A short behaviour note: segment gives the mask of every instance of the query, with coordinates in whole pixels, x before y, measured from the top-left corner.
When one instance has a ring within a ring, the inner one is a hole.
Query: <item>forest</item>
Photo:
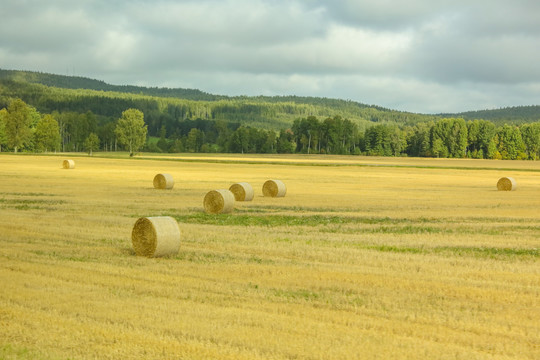
[[[534,106],[454,114],[427,115],[401,112],[344,100],[292,96],[260,97],[230,97],[214,95],[191,89],[165,89],[109,85],[97,80],[31,72],[0,70],[0,151],[82,151],[89,152],[126,150],[125,144],[118,139],[118,124],[127,110],[136,110],[140,115],[145,138],[139,151],[166,152],[299,153],[372,155],[377,156],[403,156],[537,160],[540,156],[540,107]],[[26,129],[21,136],[14,133],[15,122]]]

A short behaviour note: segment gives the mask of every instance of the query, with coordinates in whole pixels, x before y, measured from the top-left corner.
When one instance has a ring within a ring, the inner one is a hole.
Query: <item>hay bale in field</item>
[[[282,181],[278,180],[267,180],[263,185],[262,191],[264,196],[273,197],[284,197],[286,193],[286,187],[284,183]]]
[[[75,168],[75,164],[73,160],[64,160],[63,163],[63,168],[66,169],[73,169]]]
[[[235,198],[236,201],[252,201],[254,196],[254,192],[253,188],[249,183],[245,182],[242,182],[231,185],[229,189],[233,194]]]
[[[211,214],[229,213],[233,211],[234,207],[235,197],[231,191],[222,189],[224,190],[213,190],[207,193],[203,201],[204,205],[205,212]]]
[[[498,180],[497,185],[497,189],[500,191],[514,191],[517,189],[517,185],[515,180],[513,178],[509,177],[503,177]]]
[[[159,189],[172,189],[174,185],[174,180],[171,174],[158,174],[154,177],[153,182],[153,184],[154,188]]]
[[[153,257],[158,257],[172,255],[176,255],[180,247],[180,231],[178,224],[174,218],[166,216],[160,217],[143,217],[138,219],[135,224],[132,231],[132,243],[136,254],[140,256]]]

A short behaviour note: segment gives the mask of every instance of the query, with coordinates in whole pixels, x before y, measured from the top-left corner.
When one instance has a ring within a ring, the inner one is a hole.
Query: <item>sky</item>
[[[89,77],[117,85],[137,85],[153,87],[190,88],[221,95],[285,95],[314,96],[350,100],[397,110],[419,113],[457,112],[540,104],[540,0],[384,0],[192,0],[184,1],[162,0],[2,0],[2,20],[0,24],[0,68]]]

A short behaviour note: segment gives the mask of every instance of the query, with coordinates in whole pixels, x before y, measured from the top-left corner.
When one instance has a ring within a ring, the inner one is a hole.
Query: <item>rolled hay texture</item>
[[[282,181],[278,180],[267,180],[263,185],[262,192],[263,190],[263,195],[269,197],[284,197],[286,193],[286,187],[284,183]]]
[[[63,163],[63,168],[66,169],[74,169],[75,167],[75,162],[72,160],[64,160]]]
[[[500,191],[515,191],[517,188],[516,180],[510,177],[503,177],[498,180],[497,185],[497,189]]]
[[[154,188],[159,189],[172,189],[174,185],[174,180],[171,174],[158,174],[154,177],[153,182],[153,184]]]
[[[233,194],[235,198],[236,201],[252,201],[254,196],[254,192],[253,188],[249,183],[245,182],[242,182],[231,185],[229,189]]]
[[[203,200],[205,212],[211,214],[215,214],[228,213],[232,212],[234,208],[235,196],[230,190],[213,190],[207,193]]]
[[[167,216],[161,217],[143,217],[138,219],[135,224],[132,231],[132,243],[136,254],[140,256],[155,257],[174,255],[178,254],[180,246],[180,231],[178,224],[174,218]]]

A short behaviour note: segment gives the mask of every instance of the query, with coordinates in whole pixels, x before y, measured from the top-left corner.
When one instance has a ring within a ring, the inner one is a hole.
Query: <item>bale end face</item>
[[[240,183],[233,184],[229,189],[233,194],[235,198],[235,201],[252,201],[254,196],[254,194],[253,187],[248,183],[244,182],[240,182]]]
[[[213,214],[230,213],[234,210],[234,206],[235,198],[233,194],[230,190],[212,190],[206,194],[203,201],[205,212],[209,214]]]
[[[172,189],[174,185],[174,180],[171,174],[158,174],[154,177],[153,182],[153,184],[154,188],[159,189]]]
[[[75,164],[73,160],[64,160],[63,163],[63,168],[66,169],[73,169],[75,168]]]
[[[497,185],[497,189],[500,191],[514,191],[517,189],[517,185],[515,180],[513,178],[509,177],[503,177],[498,180]]]
[[[135,224],[132,231],[132,242],[135,253],[140,256],[155,257],[174,255],[178,253],[180,245],[180,230],[175,219],[171,217],[165,216],[163,217],[143,217],[138,219]]]
[[[286,194],[286,187],[284,183],[282,181],[278,180],[267,180],[263,185],[263,195],[267,197],[284,197]]]

